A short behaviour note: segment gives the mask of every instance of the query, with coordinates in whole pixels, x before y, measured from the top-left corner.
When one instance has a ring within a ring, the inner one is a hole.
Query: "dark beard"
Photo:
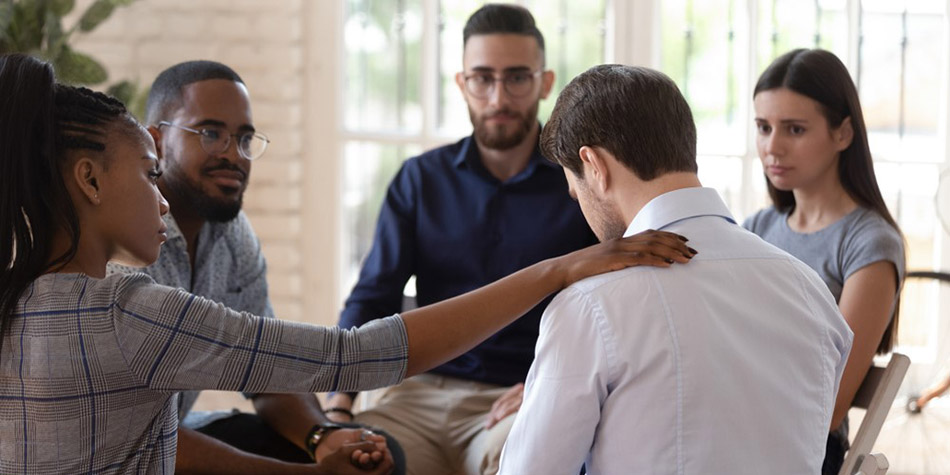
[[[181,198],[181,202],[192,208],[197,215],[210,222],[225,222],[233,220],[242,209],[243,193],[239,195],[236,201],[221,202],[210,197],[203,193],[200,187],[190,181],[187,177],[181,176],[176,179],[166,175],[163,183],[168,193]]]
[[[527,112],[526,114],[520,117],[521,120],[514,125],[515,129],[509,133],[509,127],[489,127],[484,123],[491,114],[487,114],[483,117],[477,117],[473,111],[469,109],[471,120],[473,124],[475,137],[479,144],[489,149],[496,150],[508,150],[515,147],[523,142],[531,129],[533,123],[537,121],[537,117],[538,103],[535,103]],[[511,111],[503,110],[494,112],[512,113]]]

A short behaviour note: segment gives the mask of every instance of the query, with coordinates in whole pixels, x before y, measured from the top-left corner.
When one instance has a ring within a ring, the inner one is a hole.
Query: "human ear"
[[[463,72],[457,72],[455,76],[455,81],[459,89],[463,96],[463,98],[467,98],[465,84],[465,78]]]
[[[848,148],[851,144],[853,140],[854,132],[850,116],[845,118],[835,131],[835,136],[837,144],[837,151],[840,152]]]
[[[79,191],[92,205],[100,205],[99,191],[100,191],[101,166],[95,161],[87,157],[81,157],[75,161],[72,167],[72,176]]]
[[[555,75],[554,71],[550,70],[546,70],[542,72],[542,80],[541,99],[546,99],[549,95],[553,87],[555,79]]]
[[[160,159],[163,157],[163,150],[162,139],[163,135],[159,127],[153,126],[148,126],[147,130],[149,134],[152,138],[155,144],[157,157]]]
[[[584,166],[584,179],[589,182],[589,187],[598,189],[602,193],[606,193],[610,185],[610,175],[605,158],[601,150],[597,148],[588,146],[583,146],[579,151],[579,156]]]

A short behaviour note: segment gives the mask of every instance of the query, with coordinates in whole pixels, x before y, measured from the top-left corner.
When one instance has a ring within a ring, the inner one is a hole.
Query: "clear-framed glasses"
[[[204,151],[212,155],[217,155],[222,153],[230,146],[232,136],[237,138],[236,146],[239,155],[248,160],[254,160],[262,156],[270,141],[264,134],[253,132],[247,132],[235,134],[229,134],[227,130],[221,127],[208,126],[197,129],[170,123],[166,121],[160,121],[158,127],[165,126],[174,127],[195,134],[199,136],[201,145]]]
[[[487,72],[482,73],[478,72],[464,76],[466,88],[470,95],[479,99],[486,99],[494,93],[497,82],[501,82],[506,93],[510,96],[516,98],[520,98],[526,96],[532,92],[538,77],[542,74],[542,70],[528,71],[507,73],[499,77]]]

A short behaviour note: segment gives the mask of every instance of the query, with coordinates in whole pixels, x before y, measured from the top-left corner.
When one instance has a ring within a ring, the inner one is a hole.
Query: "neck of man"
[[[191,267],[194,269],[197,244],[197,239],[202,226],[206,223],[206,219],[195,212],[193,206],[186,202],[179,196],[169,192],[160,180],[159,188],[169,204],[169,210],[186,242],[187,250]]]
[[[640,180],[631,171],[618,176],[615,201],[619,211],[625,223],[629,225],[640,211],[653,199],[663,194],[680,189],[702,187],[701,183],[696,174],[692,172],[676,172],[668,173],[649,181]]]
[[[504,150],[499,150],[488,148],[475,139],[484,167],[499,181],[504,182],[515,176],[526,168],[537,145],[539,134],[539,127],[538,122],[534,121],[532,126],[521,142],[514,147]]]

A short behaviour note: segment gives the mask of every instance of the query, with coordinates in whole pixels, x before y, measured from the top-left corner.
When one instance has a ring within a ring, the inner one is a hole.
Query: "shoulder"
[[[408,158],[403,165],[403,170],[412,170],[427,171],[452,165],[465,146],[469,138],[464,138],[456,142],[431,149],[424,152],[418,155]]]
[[[881,216],[872,210],[862,208],[846,218],[848,222],[844,223],[841,232],[845,259],[851,263],[848,275],[868,264],[883,260],[893,262],[897,267],[899,274],[903,275],[904,259],[904,243],[900,232],[896,229]]]
[[[223,238],[229,242],[236,253],[243,253],[245,249],[251,248],[255,254],[259,251],[259,241],[257,236],[249,219],[242,209],[234,219],[223,223],[206,223],[216,228],[211,234],[212,238],[217,239]]]
[[[773,228],[776,224],[782,222],[783,214],[776,210],[773,205],[763,209],[746,218],[742,225],[746,229],[755,233],[758,234],[767,229]]]

